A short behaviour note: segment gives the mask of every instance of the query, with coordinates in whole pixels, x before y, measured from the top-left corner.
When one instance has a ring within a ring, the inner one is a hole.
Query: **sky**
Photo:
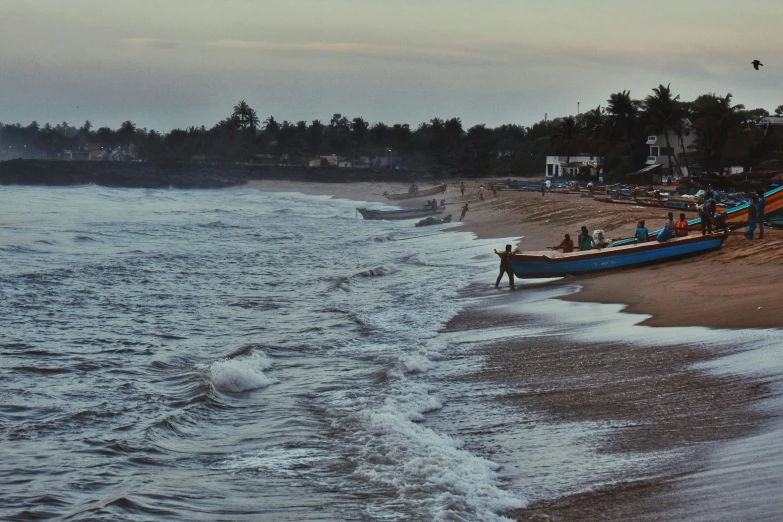
[[[783,7],[778,0],[473,0],[0,0],[0,123],[66,122],[78,126],[88,119],[96,126],[117,127],[127,119],[141,127],[163,131],[191,126],[211,126],[228,116],[237,102],[244,99],[263,119],[272,114],[278,121],[319,120],[327,122],[336,113],[372,122],[417,124],[435,118],[460,117],[466,127],[482,123],[492,127],[506,123],[525,125],[605,105],[610,93],[626,90],[641,100],[658,84],[667,84],[686,101],[704,93],[733,94],[735,102],[772,111],[783,102],[783,32],[779,27]],[[765,64],[757,73],[749,63],[758,57]]]

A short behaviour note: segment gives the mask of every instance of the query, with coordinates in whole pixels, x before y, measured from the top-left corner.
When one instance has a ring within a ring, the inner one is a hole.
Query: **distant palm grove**
[[[390,158],[376,166],[476,174],[541,175],[546,155],[570,156],[585,153],[598,157],[602,169],[609,178],[644,167],[649,148],[645,137],[651,133],[682,141],[682,133],[694,131],[696,138],[681,160],[690,168],[718,171],[732,164],[751,168],[783,158],[783,127],[761,122],[771,114],[762,108],[749,110],[733,101],[732,95],[705,94],[687,102],[673,94],[669,86],[659,85],[642,99],[634,99],[628,90],[610,94],[606,104],[583,113],[541,121],[532,125],[506,124],[492,129],[482,124],[465,129],[459,117],[431,119],[412,129],[408,124],[389,124],[336,114],[328,121],[279,121],[273,116],[262,118],[244,101],[240,101],[225,119],[208,128],[204,126],[178,129],[165,133],[139,128],[129,120],[116,129],[105,127],[94,129],[88,120],[78,128],[67,124],[0,124],[0,159],[28,158],[49,159],[127,159],[156,162],[236,162],[283,166],[306,166],[319,156],[332,155],[359,162],[374,158]],[[774,110],[775,115],[783,115],[783,104]]]

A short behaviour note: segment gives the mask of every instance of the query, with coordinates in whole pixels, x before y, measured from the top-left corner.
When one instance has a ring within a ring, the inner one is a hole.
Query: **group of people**
[[[545,195],[546,191],[550,190],[552,184],[551,180],[542,178],[541,183],[541,192],[542,196]]]
[[[419,188],[417,184],[413,183],[408,189],[408,193],[412,193],[410,194],[417,193],[419,190]]]
[[[434,198],[433,200],[429,201],[425,204],[424,209],[428,209],[437,210],[439,206],[437,199]],[[446,204],[445,199],[441,199],[440,206],[445,206]]]

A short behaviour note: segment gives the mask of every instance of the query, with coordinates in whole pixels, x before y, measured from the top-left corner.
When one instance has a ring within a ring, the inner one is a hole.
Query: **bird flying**
[[[763,64],[757,59],[751,62],[755,70],[759,70],[759,66],[763,66]]]

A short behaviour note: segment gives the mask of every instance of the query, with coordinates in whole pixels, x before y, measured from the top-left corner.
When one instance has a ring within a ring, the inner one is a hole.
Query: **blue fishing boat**
[[[728,209],[720,212],[729,226],[736,225],[741,225],[747,222],[748,209],[750,204],[746,202]],[[764,194],[766,199],[766,216],[772,216],[783,211],[783,187],[778,187],[768,191]],[[637,243],[636,237],[615,241],[612,246],[616,247],[629,245]],[[697,218],[688,221],[689,229],[693,230],[701,227],[701,218]],[[649,232],[649,239],[654,239],[662,229]]]
[[[356,210],[362,215],[364,219],[375,220],[395,220],[402,219],[421,218],[441,214],[445,211],[446,206],[440,206],[434,210],[431,208],[422,208],[391,210],[372,210],[365,208],[357,208]]]
[[[520,278],[547,278],[560,277],[570,274],[584,274],[619,268],[624,268],[666,261],[697,254],[720,248],[728,234],[724,233],[716,234],[690,236],[673,239],[663,243],[651,242],[641,244],[566,253],[552,251],[536,252],[526,252],[511,255],[510,266],[516,276]]]

